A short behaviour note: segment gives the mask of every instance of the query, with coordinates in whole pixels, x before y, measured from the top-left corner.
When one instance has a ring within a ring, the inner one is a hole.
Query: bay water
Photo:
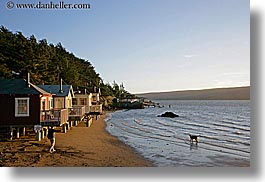
[[[242,166],[246,167],[250,166],[250,101],[223,101],[211,100],[207,101],[175,100],[159,100],[158,102],[162,107],[152,107],[143,109],[125,110],[120,110],[113,113],[108,113],[105,121],[107,125],[106,130],[111,134],[117,137],[123,142],[131,147],[138,153],[147,159],[153,162],[154,165],[160,167],[166,166],[171,167],[177,167],[182,166],[189,167],[212,166],[233,167]],[[167,111],[173,112],[180,116],[175,118],[156,117]],[[190,142],[189,134],[195,135],[199,135],[199,142]]]

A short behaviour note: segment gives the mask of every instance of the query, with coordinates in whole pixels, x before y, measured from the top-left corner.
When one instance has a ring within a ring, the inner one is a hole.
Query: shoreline
[[[117,140],[123,144],[121,145],[125,145],[126,149],[127,148],[141,159],[145,161],[146,161],[147,165],[148,166],[138,166],[141,167],[156,167],[151,160],[147,159],[139,153],[132,147],[128,145],[122,141],[117,138],[119,137],[114,136],[106,130],[106,126],[107,126],[106,122],[104,122],[104,120],[107,114],[111,114],[115,112],[116,111],[108,111],[103,113],[105,114],[103,116],[102,114],[102,118],[104,125],[104,131],[109,135],[117,139]]]
[[[241,110],[246,110],[246,114],[242,116],[242,122],[245,127],[236,124],[237,119],[233,119],[234,114],[226,114],[230,121],[224,121],[218,117],[215,122],[211,122],[211,117],[204,117],[203,114],[196,114],[196,117],[186,117],[188,115],[192,114],[191,106],[196,106],[201,107],[201,101],[197,103],[191,102],[181,101],[181,105],[176,102],[180,101],[164,101],[165,104],[172,104],[172,112],[178,113],[179,108],[180,117],[175,119],[168,118],[157,118],[157,115],[169,110],[168,108],[160,109],[146,108],[146,110],[131,110],[124,112],[117,112],[113,114],[111,119],[106,122],[108,125],[107,129],[116,136],[121,136],[120,139],[132,146],[145,157],[151,160],[156,167],[250,167],[250,142],[247,137],[250,133],[248,126],[248,113],[249,103],[240,101],[241,105],[237,102],[230,102],[231,106],[235,105]],[[195,132],[191,134],[200,134],[198,145],[190,141],[189,132]],[[222,136],[222,134],[217,135],[218,130],[225,131],[230,137]],[[194,111],[198,113],[204,113],[201,108],[199,109],[195,107]],[[223,108],[223,105],[213,100],[214,106],[217,105]],[[197,117],[203,119],[210,122],[200,122]],[[217,109],[218,113],[223,113]],[[216,137],[211,134],[215,133]],[[181,110],[182,106],[185,109]],[[238,130],[242,132],[237,133]],[[228,104],[226,102],[224,106]]]
[[[35,135],[24,136],[19,139],[16,139],[12,141],[1,142],[0,151],[0,166],[7,167],[154,167],[151,161],[148,160],[139,154],[132,148],[121,141],[116,137],[111,135],[106,129],[106,124],[104,120],[106,113],[97,120],[93,119],[93,124],[89,128],[84,126],[86,125],[82,121],[79,125],[72,128],[66,133],[56,133],[56,144],[55,146],[56,152],[49,154],[50,141],[46,138],[39,142],[35,140]]]
[[[81,122],[78,126],[73,127],[66,133],[56,133],[56,144],[55,146],[56,152],[49,154],[50,141],[46,138],[39,142],[35,140],[35,133],[30,133],[33,135],[23,136],[19,139],[15,139],[12,141],[6,141],[0,142],[0,167],[164,167],[167,165],[159,165],[155,159],[151,157],[155,162],[146,158],[134,148],[128,145],[107,131],[107,122],[104,121],[108,114],[113,114],[112,110],[111,112],[106,112],[98,118],[98,120],[93,119],[92,127],[86,127],[85,123]],[[212,155],[208,154],[204,157],[210,162],[198,166],[203,167],[217,166],[228,167],[250,167],[250,160],[245,160],[232,156],[222,155],[223,151],[217,155]],[[184,147],[189,151],[194,150],[195,152],[198,148],[189,145]],[[180,150],[182,146],[178,146],[177,143],[173,143],[172,146],[175,150]],[[203,150],[203,143],[201,143],[199,148]],[[180,165],[173,165],[167,167],[177,167]],[[166,146],[164,147],[171,146],[171,144]],[[179,155],[178,158],[182,158]]]

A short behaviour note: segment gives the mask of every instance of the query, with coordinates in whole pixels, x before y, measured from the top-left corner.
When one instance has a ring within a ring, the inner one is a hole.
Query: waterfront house
[[[100,97],[101,93],[100,88],[95,87],[91,90],[90,91],[91,95],[92,93],[91,104],[89,112],[90,115],[98,115],[102,114],[102,104],[100,102]]]
[[[73,106],[85,106],[85,113],[88,115],[100,115],[102,112],[102,105],[100,102],[100,97],[101,93],[100,88],[92,87],[94,88],[88,89],[78,90],[73,93],[75,93],[75,97],[73,100]]]
[[[49,93],[53,94],[53,98],[54,102],[53,105],[54,109],[67,109],[72,108],[72,99],[74,98],[74,94],[73,89],[71,85],[63,85],[61,80],[61,82],[60,85],[39,85],[37,86]]]
[[[130,95],[126,97],[121,99],[117,100],[116,106],[117,108],[130,109],[142,109],[144,108],[144,104],[142,100],[132,95]]]
[[[87,89],[81,90],[78,89],[77,91],[74,91],[75,97],[72,101],[73,107],[78,108],[79,106],[79,108],[83,107],[84,109],[84,114],[85,112],[84,118],[85,118],[84,120],[87,126],[90,127],[92,123],[92,120],[90,115],[89,115],[91,104],[92,106],[92,93],[89,93]],[[81,117],[80,119],[82,119]]]
[[[84,106],[85,108],[85,113],[89,115],[90,107],[92,104],[92,93],[88,92],[88,90],[86,89],[83,90],[79,90],[75,91],[74,90],[75,98],[73,98],[72,102],[73,106]]]
[[[68,113],[68,121],[74,121],[78,122],[82,120],[85,114],[85,107],[83,106],[77,106],[72,104],[73,100],[75,97],[74,91],[73,90],[72,85],[63,85],[61,79],[60,85],[38,85],[39,87],[48,92],[52,94],[53,94],[53,98],[54,102],[53,105],[54,109],[66,109]],[[70,125],[72,125],[71,122]],[[77,123],[74,124],[77,125]]]
[[[1,112],[0,123],[0,128],[5,128],[8,130],[9,127],[11,134],[11,138],[15,130],[18,138],[21,131],[25,135],[26,128],[31,128],[35,125],[41,125],[45,118],[45,112],[44,111],[52,109],[52,105],[53,101],[52,94],[47,92],[44,90],[33,84],[29,80],[29,75],[27,80],[21,79],[0,79],[0,108]]]

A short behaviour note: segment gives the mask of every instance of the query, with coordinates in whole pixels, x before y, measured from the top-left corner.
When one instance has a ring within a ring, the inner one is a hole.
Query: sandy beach
[[[20,139],[16,139],[12,141],[0,141],[0,166],[11,167],[148,167],[152,166],[152,163],[140,156],[132,149],[107,132],[105,130],[104,115],[98,119],[94,121],[91,127],[85,127],[85,125],[82,121],[78,126],[72,128],[66,133],[56,133],[56,147],[55,145],[56,152],[49,154],[50,141],[46,138],[39,142],[35,140],[35,135],[21,137]]]

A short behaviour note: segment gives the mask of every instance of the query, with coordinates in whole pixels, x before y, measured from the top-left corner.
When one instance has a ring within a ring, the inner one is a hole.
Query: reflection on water
[[[190,146],[190,150],[197,150],[198,148],[198,143],[192,143],[191,141]]]

